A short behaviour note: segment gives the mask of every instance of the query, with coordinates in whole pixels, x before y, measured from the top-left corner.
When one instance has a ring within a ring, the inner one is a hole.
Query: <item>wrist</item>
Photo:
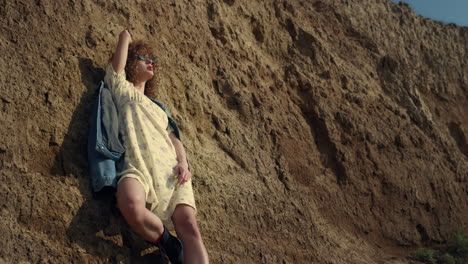
[[[181,160],[183,161],[178,161],[178,164],[181,166],[188,167],[188,162],[185,160]]]

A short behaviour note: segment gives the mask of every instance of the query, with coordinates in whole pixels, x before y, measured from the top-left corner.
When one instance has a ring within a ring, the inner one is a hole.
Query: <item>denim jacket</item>
[[[88,143],[88,158],[90,175],[92,188],[94,192],[99,192],[103,187],[110,186],[116,188],[118,179],[116,168],[116,162],[123,156],[125,149],[119,138],[118,131],[118,111],[113,102],[111,94],[104,82],[101,81],[95,101],[93,106],[89,124]],[[167,116],[171,127],[177,138],[180,140],[180,133],[177,124],[172,118],[165,105],[155,99],[149,98],[155,103],[160,106]]]

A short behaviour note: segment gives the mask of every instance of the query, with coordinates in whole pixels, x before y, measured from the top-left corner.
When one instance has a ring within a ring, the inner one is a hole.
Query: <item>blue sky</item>
[[[468,0],[402,0],[409,4],[414,12],[426,17],[439,21],[446,23],[454,23],[460,26],[468,26]],[[401,2],[398,0],[391,0],[396,3]]]

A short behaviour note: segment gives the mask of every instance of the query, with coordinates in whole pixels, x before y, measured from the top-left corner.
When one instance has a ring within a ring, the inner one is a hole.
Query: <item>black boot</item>
[[[164,225],[164,231],[161,238],[159,243],[156,244],[161,251],[165,254],[166,254],[172,264],[183,264],[183,248],[181,243],[179,239],[171,234],[170,233],[166,227]]]

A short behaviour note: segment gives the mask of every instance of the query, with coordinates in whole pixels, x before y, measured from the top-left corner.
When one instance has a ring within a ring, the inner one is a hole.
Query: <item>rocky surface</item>
[[[112,194],[93,195],[88,181],[86,154],[87,125],[93,96],[121,30],[128,28],[134,39],[146,39],[157,49],[161,66],[159,99],[166,103],[181,127],[183,140],[193,167],[199,224],[213,263],[411,263],[406,257],[415,247],[442,244],[459,229],[468,227],[468,29],[432,21],[416,15],[405,4],[397,5],[385,0],[330,0],[246,1],[242,0],[172,1],[41,1],[1,0],[0,5],[0,167],[0,235],[0,263],[166,263],[156,248],[149,248],[129,231],[114,205]]]

